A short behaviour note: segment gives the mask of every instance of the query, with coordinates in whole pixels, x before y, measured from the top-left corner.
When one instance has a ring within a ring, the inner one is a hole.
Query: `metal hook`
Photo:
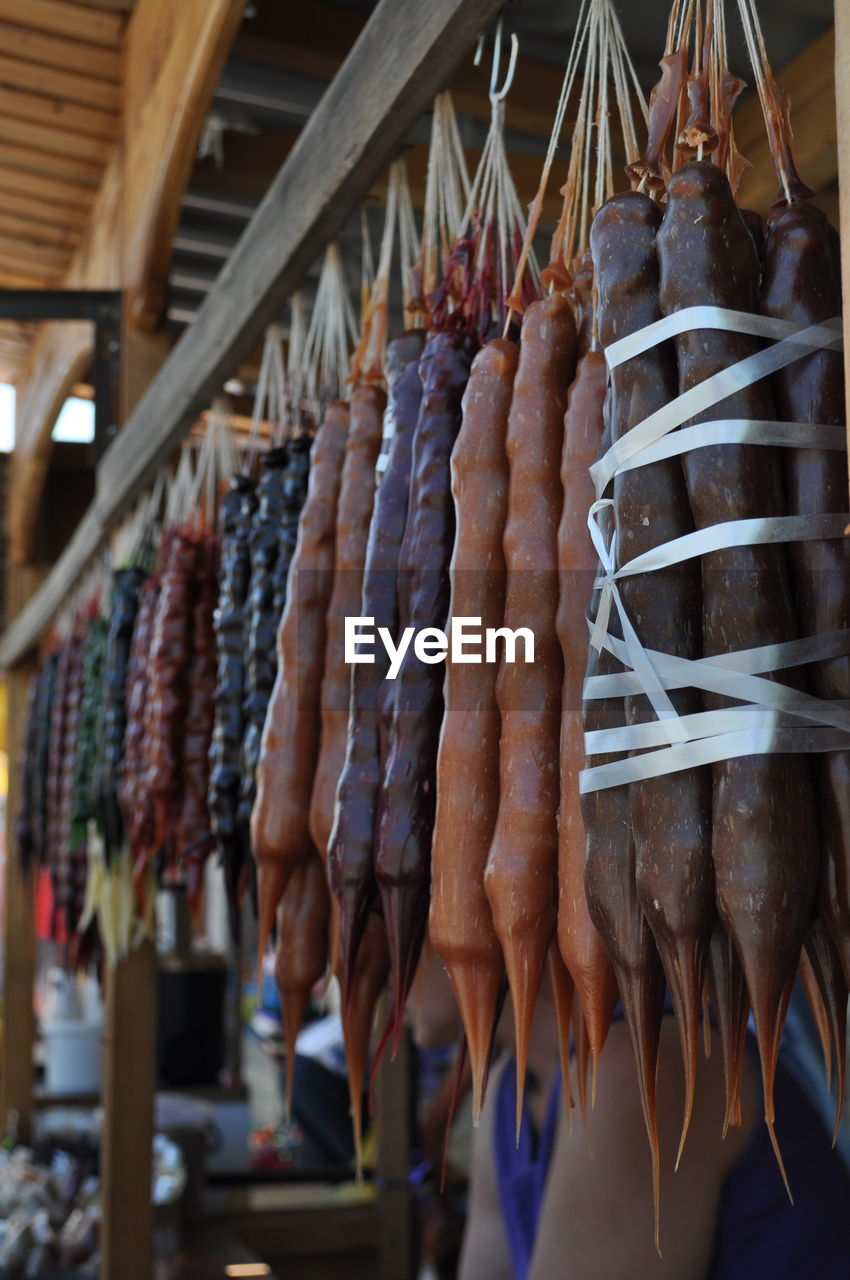
[[[489,92],[490,102],[495,103],[504,100],[511,87],[514,78],[518,53],[518,38],[515,32],[511,34],[511,48],[507,72],[501,88],[497,90],[496,84],[501,58],[502,30],[503,22],[500,16],[497,26],[494,46],[493,61]]]

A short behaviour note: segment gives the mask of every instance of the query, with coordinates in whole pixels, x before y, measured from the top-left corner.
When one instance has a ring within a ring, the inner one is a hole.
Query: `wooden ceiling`
[[[51,287],[59,284],[78,245],[114,143],[119,135],[123,39],[133,0],[0,0],[0,287]],[[31,338],[30,326],[0,321],[0,381],[15,381],[23,363]]]

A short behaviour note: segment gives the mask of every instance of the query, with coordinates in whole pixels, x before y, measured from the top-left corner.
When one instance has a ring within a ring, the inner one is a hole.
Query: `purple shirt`
[[[790,1204],[764,1124],[757,1123],[746,1149],[726,1179],[717,1222],[714,1257],[706,1280],[842,1280],[850,1279],[850,1173],[832,1145],[821,1116],[798,1079],[780,1062],[775,1085],[776,1131],[795,1201]],[[515,1280],[527,1280],[556,1132],[561,1086],[560,1071],[555,1079],[543,1129],[537,1136],[526,1105],[518,1148],[515,1139],[516,1073],[511,1061],[499,1079],[494,1122],[494,1154],[497,1184]],[[750,1034],[747,1049],[755,1055],[754,1040]]]

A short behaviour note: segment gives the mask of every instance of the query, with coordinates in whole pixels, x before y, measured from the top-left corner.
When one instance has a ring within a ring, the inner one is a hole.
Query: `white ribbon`
[[[632,428],[611,446],[603,457],[591,466],[590,474],[595,486],[597,497],[601,497],[623,463],[641,453],[643,449],[678,428],[685,422],[739,391],[786,366],[805,355],[824,348],[840,350],[842,346],[841,331],[835,332],[834,321],[794,331],[771,347],[765,348],[715,373],[666,404]],[[722,317],[723,309],[705,308],[699,310],[716,311]]]
[[[583,770],[578,783],[583,793],[747,755],[832,751],[850,748],[850,703],[824,700],[768,679],[766,673],[850,654],[850,629],[692,660],[644,648],[627,614],[617,585],[624,577],[661,570],[690,559],[743,546],[841,538],[850,519],[847,513],[750,518],[723,522],[686,534],[636,557],[617,568],[616,533],[607,545],[598,517],[614,508],[613,500],[600,497],[616,474],[710,445],[735,443],[836,450],[847,448],[843,427],[832,424],[784,423],[722,418],[678,430],[687,419],[813,350],[841,350],[841,318],[799,330],[790,323],[714,307],[695,307],[673,314],[610,346],[605,354],[610,369],[679,333],[699,328],[720,328],[775,340],[775,345],[760,351],[704,380],[641,422],[615,443],[591,470],[598,495],[589,512],[588,527],[601,564],[595,587],[600,593],[595,621],[588,620],[591,646],[598,652],[605,650],[624,666],[624,671],[587,677],[582,695],[587,699],[646,696],[658,719],[585,733],[585,751],[589,757],[629,751],[641,753]],[[667,691],[687,687],[744,704],[679,716]],[[616,609],[623,638],[609,634],[612,609]]]

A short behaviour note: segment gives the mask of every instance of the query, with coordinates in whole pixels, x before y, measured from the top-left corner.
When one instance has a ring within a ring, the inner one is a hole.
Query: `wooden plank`
[[[133,10],[137,0],[69,0],[73,3],[86,3],[88,7],[108,11],[125,15],[129,15]]]
[[[11,624],[0,646],[0,666],[17,663],[33,646],[107,531],[135,496],[148,484],[197,416],[260,337],[263,330],[397,150],[405,135],[501,4],[495,0],[381,0],[353,50],[306,125],[287,160],[255,214],[191,327],[185,331],[156,379],[102,459],[98,470],[96,499],[35,601]]]
[[[7,56],[48,67],[63,69],[73,67],[77,73],[118,84],[121,78],[121,55],[117,48],[112,49],[60,36],[49,35],[17,24],[22,18],[26,19],[27,13],[19,10],[17,22],[12,23],[0,20],[0,45]]]
[[[67,244],[70,248],[79,242],[79,234],[86,223],[86,217],[80,209],[57,210],[32,196],[20,196],[17,191],[3,191],[3,210],[0,214],[0,223],[7,229],[14,229],[21,234],[27,234],[38,241],[54,244]]]
[[[838,151],[841,260],[845,351],[850,351],[850,5],[837,0],[835,7],[835,52],[834,69],[836,92],[837,135],[840,140]],[[845,382],[848,405],[850,403],[850,359],[845,359]],[[848,417],[848,448],[850,448],[850,417]]]
[[[57,233],[79,240],[79,234],[87,221],[87,215],[84,210],[48,203],[33,195],[7,190],[3,191],[2,206],[7,215],[21,218],[33,226],[34,234]]]
[[[245,6],[245,0],[185,0],[177,7],[169,0],[148,0],[137,7],[129,24],[126,45],[126,155],[124,285],[128,295],[128,317],[135,326],[149,331],[159,326],[165,310],[173,237],[179,220],[181,199],[188,183],[200,133]]]
[[[25,1142],[30,1141],[33,1100],[33,1048],[35,1033],[33,990],[35,959],[34,876],[21,874],[14,831],[18,791],[19,765],[23,735],[27,684],[35,666],[32,662],[9,674],[6,743],[9,775],[8,798],[6,808],[6,849],[3,873],[3,1004],[4,1032],[0,1045],[0,1124],[5,1132],[12,1112],[16,1114],[19,1137]],[[21,570],[7,569],[6,616],[13,616],[34,594],[44,577],[44,569],[28,568]]]
[[[113,112],[92,108],[40,93],[29,93],[0,86],[0,113],[11,118],[61,128],[72,134],[115,141],[120,133],[120,116]]]
[[[61,156],[70,156],[89,162],[102,169],[108,160],[113,144],[111,140],[78,133],[61,121],[56,125],[38,123],[8,116],[0,106],[0,135],[18,145]]]
[[[816,191],[830,185],[837,177],[838,165],[835,122],[836,116],[835,83],[833,76],[835,53],[835,32],[829,29],[787,64],[777,75],[778,84],[790,95],[794,158],[799,172],[804,181]],[[762,112],[757,94],[752,94],[735,115],[736,143],[752,166],[744,174],[741,187],[741,205],[765,212],[777,193],[777,182],[767,140]]]
[[[43,271],[45,277],[60,277],[67,266],[70,255],[68,248],[59,248],[55,246],[30,244],[14,235],[0,234],[0,262],[4,262],[12,268],[19,266],[24,270]]]
[[[104,1121],[101,1137],[102,1222],[101,1229],[101,1280],[151,1280],[153,1269],[153,1211],[151,1203],[153,1119],[155,1087],[156,990],[154,946],[147,942],[107,973],[104,1042]]]
[[[83,160],[45,151],[39,151],[2,139],[0,143],[0,164],[43,175],[68,181],[95,189],[102,174],[102,166]]]
[[[37,276],[23,272],[10,269],[0,265],[0,287],[9,288],[42,288],[47,285],[43,276]]]
[[[0,159],[0,186],[26,196],[32,197],[44,203],[46,214],[52,213],[63,216],[66,209],[72,216],[82,214],[85,225],[96,192],[91,187],[11,167]]]
[[[67,3],[63,0],[0,0],[0,18],[12,22],[19,22],[25,16],[26,26],[42,31],[111,48],[117,47],[120,43],[124,27],[124,19],[119,15],[100,11],[97,6]]]
[[[111,82],[77,74],[71,71],[53,69],[47,77],[44,69],[35,64],[0,55],[0,81],[7,88],[14,88],[36,93],[44,92],[51,97],[59,97],[71,101],[116,112],[120,109],[120,85]]]
[[[413,1142],[411,1123],[413,1112],[411,1069],[411,1045],[409,1034],[405,1031],[395,1060],[385,1053],[381,1060],[376,1077],[377,1169],[382,1185],[380,1202],[381,1212],[380,1280],[412,1280],[416,1273],[415,1250],[414,1202],[409,1179],[409,1160]]]
[[[16,237],[35,247],[51,246],[60,248],[70,253],[78,243],[80,238],[78,233],[64,228],[60,225],[50,226],[30,217],[22,216],[12,210],[4,192],[0,206],[0,235]]]

